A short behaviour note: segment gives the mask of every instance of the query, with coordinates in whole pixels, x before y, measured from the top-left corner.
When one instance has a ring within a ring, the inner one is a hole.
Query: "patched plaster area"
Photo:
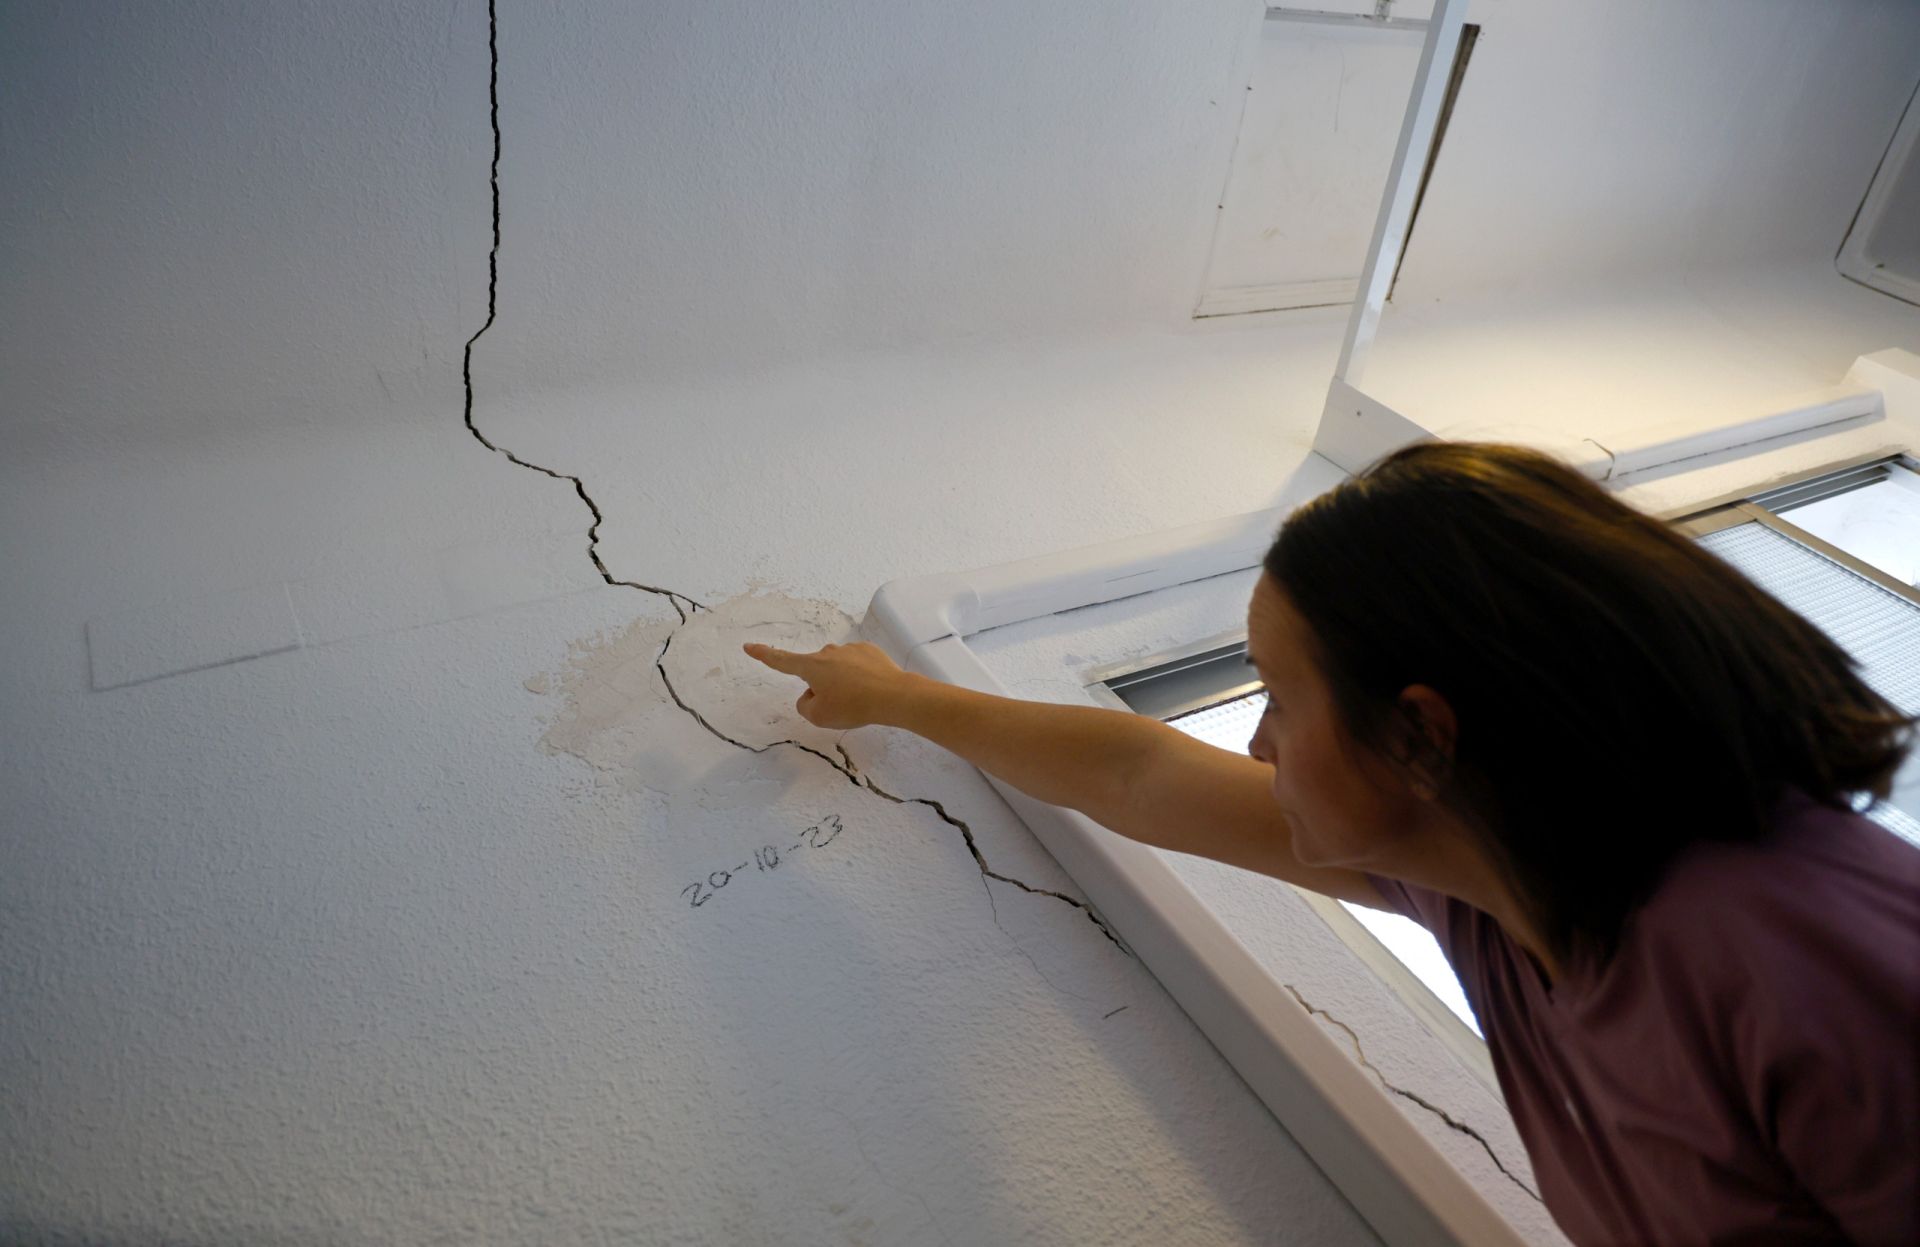
[[[673,793],[712,761],[697,720],[675,702],[668,683],[695,707],[718,736],[757,752],[785,740],[831,755],[844,734],[809,725],[792,707],[794,681],[741,654],[739,644],[749,639],[804,652],[854,638],[855,622],[832,603],[793,597],[775,590],[732,599],[697,614],[686,624],[641,617],[619,632],[569,642],[564,665],[557,673],[540,672],[526,682],[530,691],[556,696],[560,705],[542,717],[547,726],[539,744],[547,754],[569,754],[592,768],[597,779],[629,792]]]
[[[857,622],[834,604],[759,587],[698,612],[683,624],[638,620],[615,634],[569,643],[566,664],[557,674],[540,672],[523,682],[528,691],[560,698],[539,744],[547,754],[568,754],[590,766],[597,782],[660,802],[668,817],[772,803],[782,786],[737,756],[714,762],[710,742],[687,734],[695,723],[705,736],[752,755],[787,747],[816,760],[865,793],[896,804],[926,806],[963,841],[984,882],[992,880],[1076,909],[1116,945],[1121,942],[1087,902],[1057,881],[1035,884],[993,867],[971,826],[934,798],[895,794],[874,776],[905,755],[927,759],[927,743],[890,728],[862,734],[859,761],[844,732],[821,729],[802,718],[789,699],[804,685],[744,655],[741,643],[750,640],[801,653],[859,640]],[[1040,865],[1032,851],[1018,855],[1029,866]]]

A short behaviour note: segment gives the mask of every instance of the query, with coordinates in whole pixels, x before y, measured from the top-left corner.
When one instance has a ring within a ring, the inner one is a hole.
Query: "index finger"
[[[742,645],[742,650],[751,657],[776,670],[789,674],[799,674],[801,665],[805,656],[796,654],[763,644],[749,642]]]

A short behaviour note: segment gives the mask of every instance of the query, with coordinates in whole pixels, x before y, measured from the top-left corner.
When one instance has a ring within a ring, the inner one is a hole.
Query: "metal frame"
[[[1784,487],[1745,499],[1777,514],[1802,506],[1836,497],[1881,483],[1888,479],[1890,459],[1881,458],[1848,470],[1801,484]]]
[[[1095,702],[1108,708],[1139,712],[1115,690],[1139,680],[1152,680],[1191,667],[1246,654],[1247,632],[1243,629],[1226,632],[1140,660],[1131,660],[1092,668],[1081,674],[1082,687]],[[1244,696],[1261,687],[1257,678],[1222,687],[1188,703],[1178,703],[1157,714],[1163,721]]]
[[[1103,686],[1115,680],[1169,665],[1217,650],[1239,645],[1243,650],[1248,634],[1243,628],[1220,633],[1161,653],[1146,659],[1131,659],[1089,668],[1082,675],[1083,682],[1090,686],[1097,683]]]
[[[1804,546],[1906,600],[1920,607],[1920,590],[1906,584],[1764,508],[1747,501],[1712,510],[1677,525],[1690,536],[1697,537],[1750,522],[1757,522]]]
[[[1333,380],[1335,385],[1358,386],[1367,351],[1376,332],[1388,289],[1398,269],[1414,207],[1449,86],[1467,7],[1466,0],[1436,0],[1409,104],[1388,176],[1388,180]]]
[[[1807,492],[1812,496],[1797,498],[1792,507],[1858,489],[1885,478],[1884,470],[1870,480],[1858,481],[1859,474],[1895,462],[1911,471],[1920,471],[1920,461],[1907,454],[1888,456],[1878,456],[1869,464],[1816,474],[1803,481],[1758,494],[1738,502],[1714,507],[1671,521],[1676,528],[1690,536],[1698,537],[1750,522],[1759,523],[1799,543],[1910,602],[1920,606],[1920,591],[1782,517],[1781,512],[1763,505],[1762,500]],[[1821,491],[1822,483],[1831,486]]]
[[[1834,262],[1841,275],[1903,301],[1920,305],[1920,274],[1902,274],[1876,263],[1867,251],[1868,238],[1881,221],[1893,186],[1907,166],[1920,157],[1920,85],[1915,90],[1876,171]]]
[[[1455,77],[1454,64],[1460,54],[1467,0],[1436,0],[1421,58],[1338,359],[1313,442],[1314,451],[1355,475],[1391,449],[1431,438],[1427,430],[1359,388],[1365,361],[1378,328],[1386,298],[1397,276],[1415,208],[1423,189],[1436,135]]]

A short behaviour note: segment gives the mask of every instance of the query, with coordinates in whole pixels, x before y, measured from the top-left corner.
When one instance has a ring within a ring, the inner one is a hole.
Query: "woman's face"
[[[1381,864],[1398,840],[1412,832],[1422,812],[1399,771],[1354,743],[1341,726],[1330,690],[1313,659],[1308,626],[1268,575],[1261,575],[1248,610],[1249,654],[1267,688],[1268,702],[1246,751],[1273,768],[1272,793],[1292,827],[1294,854],[1303,865],[1366,868]]]

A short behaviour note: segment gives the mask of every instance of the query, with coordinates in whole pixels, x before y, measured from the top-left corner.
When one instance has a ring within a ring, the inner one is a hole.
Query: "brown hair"
[[[1318,661],[1350,736],[1372,752],[1389,753],[1399,692],[1414,683],[1434,687],[1454,709],[1458,738],[1441,797],[1479,831],[1557,958],[1610,956],[1623,924],[1679,852],[1697,840],[1753,841],[1768,835],[1770,808],[1787,785],[1847,810],[1854,792],[1885,798],[1918,724],[1866,685],[1851,657],[1824,633],[1684,534],[1618,501],[1597,483],[1542,453],[1513,446],[1435,442],[1406,447],[1292,513],[1262,565],[1312,630]]]

